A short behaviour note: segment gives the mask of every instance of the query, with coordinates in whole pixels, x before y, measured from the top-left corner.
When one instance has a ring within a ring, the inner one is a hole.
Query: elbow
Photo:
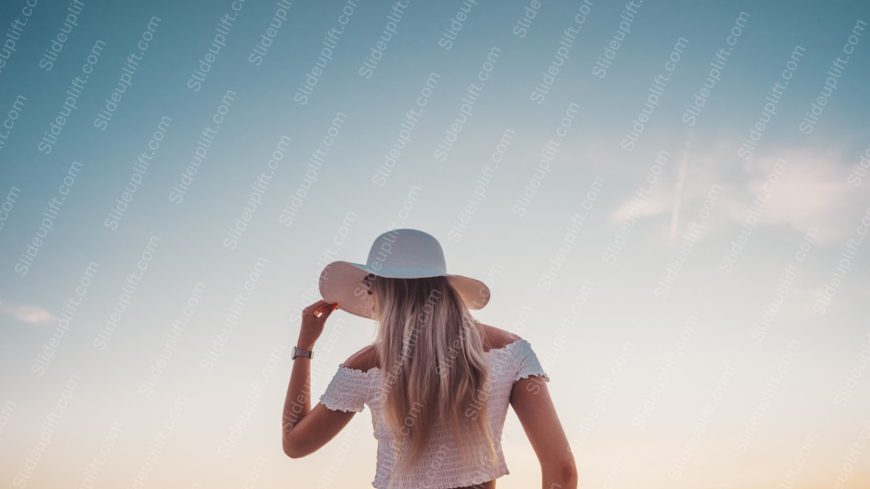
[[[282,443],[284,454],[288,457],[292,459],[296,459],[304,457],[307,453],[303,452],[296,444],[289,440],[285,437]]]
[[[574,459],[571,459],[571,471],[570,469],[572,483],[576,486],[580,486],[580,473],[577,469],[577,465],[574,463]]]
[[[291,450],[290,450],[286,448],[284,450],[285,455],[286,455],[291,459],[298,459],[303,457],[304,456],[302,453]]]
[[[568,487],[577,487],[579,484],[579,474],[573,457],[569,458],[560,465],[560,471],[562,476],[564,480],[568,482]]]
[[[298,459],[303,457],[306,455],[302,452],[301,452],[293,447],[289,447],[285,445],[284,447],[284,451],[285,455],[292,459]]]
[[[542,467],[545,473],[548,473],[555,480],[559,481],[556,487],[569,488],[576,488],[579,484],[579,474],[573,457],[569,457],[562,460],[555,460],[548,463]]]

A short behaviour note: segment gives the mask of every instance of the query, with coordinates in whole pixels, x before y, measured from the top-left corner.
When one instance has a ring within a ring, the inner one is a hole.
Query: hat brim
[[[330,303],[338,303],[338,308],[358,316],[375,320],[372,297],[367,292],[363,280],[369,273],[379,276],[383,276],[368,268],[366,264],[343,261],[334,261],[323,268],[319,280],[319,288],[322,298]],[[444,275],[461,297],[466,306],[470,309],[481,309],[489,302],[491,295],[489,287],[481,281],[470,277],[455,274]]]

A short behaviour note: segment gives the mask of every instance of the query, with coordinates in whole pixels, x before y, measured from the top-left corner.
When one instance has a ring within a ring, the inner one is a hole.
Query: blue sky
[[[398,19],[388,2],[292,2],[276,32],[266,31],[285,2],[85,2],[50,72],[40,64],[75,3],[40,3],[25,15],[25,1],[0,6],[3,40],[18,32],[12,21],[29,19],[11,49],[0,51],[0,210],[0,330],[3,354],[0,358],[0,474],[8,480],[25,476],[32,487],[80,479],[114,425],[124,425],[95,480],[98,486],[130,485],[143,469],[149,486],[236,487],[255,474],[258,487],[277,487],[293,477],[331,487],[366,486],[374,473],[374,448],[365,411],[325,450],[305,460],[286,460],[277,448],[278,420],[301,308],[317,299],[316,278],[328,260],[364,261],[373,238],[394,226],[423,229],[441,239],[451,271],[482,278],[493,288],[493,301],[476,317],[529,338],[553,378],[550,388],[588,484],[615,487],[770,487],[798,466],[797,488],[830,485],[843,476],[853,488],[870,481],[865,463],[845,476],[850,446],[866,447],[868,334],[866,227],[870,162],[867,25],[870,9],[860,2],[641,2],[623,37],[625,3],[584,2],[409,3]],[[312,376],[315,393],[323,389],[340,361],[374,337],[371,323],[338,311],[330,320]],[[509,417],[504,442],[510,474],[498,486],[527,487],[538,478],[537,464],[515,417]],[[694,127],[681,120],[742,12],[748,13]],[[91,71],[50,154],[38,146],[84,68]],[[305,104],[293,98],[317,64],[329,31],[344,26]],[[47,447],[38,441],[72,374],[80,379]],[[66,195],[25,274],[17,266],[41,229],[48,202]],[[217,33],[225,37],[198,91],[188,87]],[[169,441],[153,466],[143,467],[142,455],[169,425]],[[224,116],[201,164],[192,164],[216,112]],[[592,70],[613,38],[622,39],[603,79]],[[114,229],[104,223],[132,180],[136,187]],[[759,120],[766,122],[750,159],[737,152]],[[656,96],[633,150],[620,144]],[[821,96],[825,105],[810,135],[799,126]],[[103,131],[94,122],[119,86],[117,106]],[[264,34],[273,41],[259,66],[248,60]],[[181,202],[170,197],[188,168],[196,168]],[[232,249],[224,243],[247,208],[246,226]],[[543,100],[532,95],[549,70],[556,73]],[[41,375],[32,371],[41,351],[56,343]],[[374,49],[381,55],[369,79],[359,73]],[[176,424],[165,424],[179,395],[187,400]],[[147,395],[139,391],[160,358],[164,360]],[[439,142],[457,136],[445,159],[437,156]],[[32,474],[23,469],[34,452],[43,454]],[[459,220],[470,218],[457,241],[449,236]],[[549,289],[538,284],[546,268],[554,269]],[[395,149],[386,179],[374,178]],[[144,271],[134,287],[127,278],[142,262]],[[146,166],[136,161],[151,143],[154,151]],[[777,81],[780,93],[772,107],[766,99]],[[804,443],[813,459],[795,462]],[[291,225],[283,218],[289,205],[297,209]],[[134,71],[125,62],[131,54],[141,56]],[[631,422],[646,412],[644,429]],[[668,282],[666,299],[654,291]],[[79,297],[73,313],[63,305]],[[721,270],[730,255],[734,270]]]

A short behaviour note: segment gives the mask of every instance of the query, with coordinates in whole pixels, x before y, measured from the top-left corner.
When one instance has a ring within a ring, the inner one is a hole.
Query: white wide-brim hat
[[[364,279],[369,273],[380,277],[395,278],[421,278],[437,276],[444,276],[455,289],[469,309],[482,309],[490,300],[490,290],[486,284],[479,280],[461,275],[447,273],[443,250],[436,238],[429,234],[416,229],[400,228],[385,232],[376,238],[370,249],[366,264],[344,261],[334,261],[325,266],[320,275],[319,287],[322,297],[329,303],[338,303],[338,308],[365,318],[374,319],[372,296],[368,294]]]

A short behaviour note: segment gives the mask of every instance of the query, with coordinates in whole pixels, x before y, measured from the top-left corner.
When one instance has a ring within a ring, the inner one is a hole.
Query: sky
[[[302,308],[320,299],[316,281],[323,266],[334,260],[364,262],[375,236],[400,226],[424,230],[440,239],[450,272],[481,278],[491,287],[492,300],[474,317],[528,339],[551,379],[549,388],[580,470],[581,488],[857,488],[870,486],[870,276],[870,94],[867,2],[512,1],[508,2],[241,1],[141,2],[11,0],[0,5],[0,472],[4,487],[181,487],[186,488],[369,487],[375,472],[375,445],[368,408],[321,450],[303,459],[288,460],[279,447],[279,422]],[[316,346],[311,375],[315,403],[342,360],[374,339],[374,322],[336,310]],[[502,441],[510,474],[498,479],[500,489],[540,485],[540,467],[515,414],[508,415]]]

